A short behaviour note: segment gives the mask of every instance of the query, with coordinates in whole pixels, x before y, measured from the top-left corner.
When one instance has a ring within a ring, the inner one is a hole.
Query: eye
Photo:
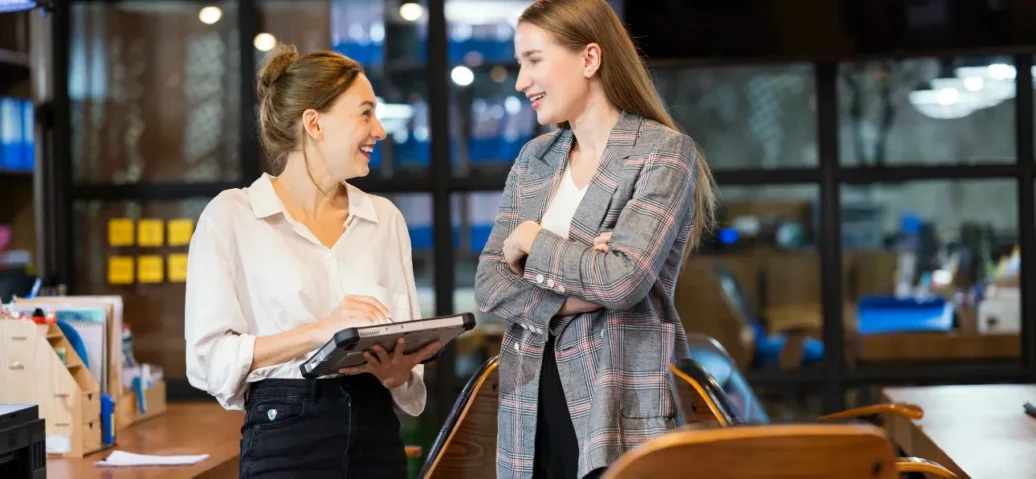
[[[372,117],[373,113],[373,111],[369,109],[366,109],[362,114],[365,118],[369,118]]]

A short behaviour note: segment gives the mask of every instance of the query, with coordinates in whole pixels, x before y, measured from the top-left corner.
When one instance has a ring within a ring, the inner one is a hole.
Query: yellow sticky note
[[[167,223],[168,233],[168,242],[169,246],[184,246],[189,244],[193,231],[194,221],[188,218],[171,220]]]
[[[144,247],[159,247],[163,245],[164,241],[164,221],[156,219],[140,219],[138,226],[138,245]]]
[[[137,273],[139,283],[161,283],[164,279],[164,264],[163,257],[158,255],[147,255],[138,257],[138,269]]]
[[[133,219],[123,218],[110,219],[108,225],[108,236],[110,246],[132,246],[134,241],[134,224]]]
[[[187,277],[187,272],[188,254],[178,253],[168,255],[167,261],[168,267],[168,277],[170,282],[185,282]]]
[[[132,284],[134,281],[134,260],[132,257],[118,256],[113,256],[109,258],[108,269],[108,282],[113,285],[121,285]]]

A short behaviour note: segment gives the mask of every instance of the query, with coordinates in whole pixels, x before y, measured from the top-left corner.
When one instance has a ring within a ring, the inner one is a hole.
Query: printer
[[[42,479],[46,477],[46,463],[45,422],[39,416],[37,405],[21,404],[0,404],[0,478],[9,479]]]

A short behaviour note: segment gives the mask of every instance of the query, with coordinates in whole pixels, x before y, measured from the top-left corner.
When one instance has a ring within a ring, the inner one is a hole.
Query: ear
[[[315,140],[321,140],[323,136],[323,131],[319,121],[319,113],[313,109],[308,109],[303,112],[302,119],[302,125],[305,133]]]
[[[591,43],[585,47],[583,58],[583,73],[585,78],[592,78],[600,68],[602,59],[601,54],[601,49],[599,45],[595,43]]]

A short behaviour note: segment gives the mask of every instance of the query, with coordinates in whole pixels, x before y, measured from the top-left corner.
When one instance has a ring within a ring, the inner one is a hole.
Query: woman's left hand
[[[438,340],[411,354],[404,354],[405,346],[405,340],[400,338],[391,354],[385,351],[381,346],[376,344],[372,348],[373,353],[369,351],[364,353],[367,363],[360,366],[339,369],[340,373],[350,375],[370,373],[377,377],[387,389],[391,389],[405,384],[409,379],[413,368],[426,359],[434,355],[442,347]]]

